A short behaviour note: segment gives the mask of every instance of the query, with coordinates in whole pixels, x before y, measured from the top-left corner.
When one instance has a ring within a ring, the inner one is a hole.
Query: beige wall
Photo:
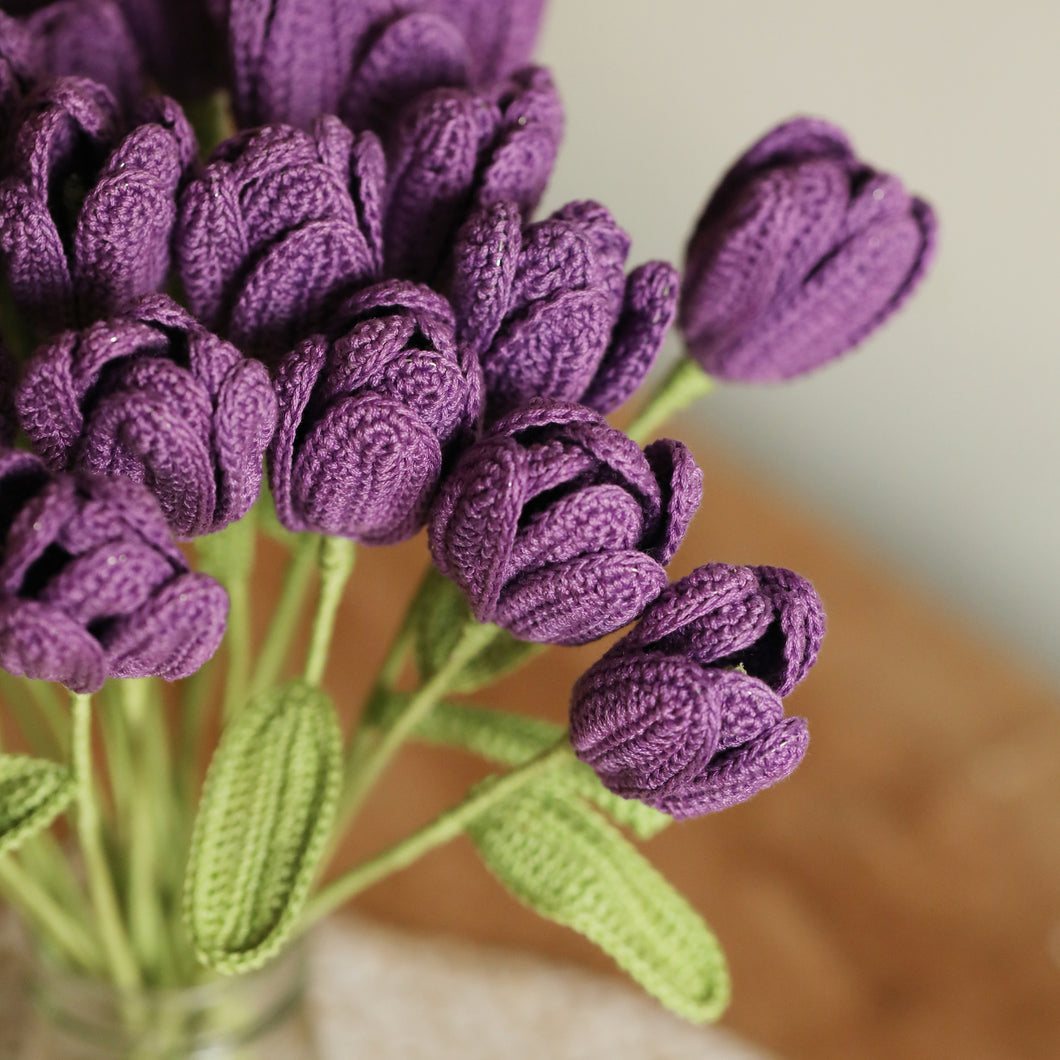
[[[844,2],[840,0],[553,0],[539,56],[555,70],[568,110],[567,138],[545,207],[583,196],[604,201],[634,236],[634,260],[658,256],[678,261],[686,232],[712,183],[729,160],[772,124],[796,113],[817,114],[843,124],[866,159],[898,173],[936,205],[942,224],[941,250],[933,274],[907,310],[854,355],[815,376],[780,389],[729,389],[701,405],[699,414],[766,472],[853,527],[1060,679],[1060,294],[1060,4],[1056,0]]]

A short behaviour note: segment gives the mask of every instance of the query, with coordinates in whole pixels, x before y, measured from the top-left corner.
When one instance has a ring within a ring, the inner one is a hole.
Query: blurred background
[[[725,387],[696,407],[696,420],[739,459],[832,522],[855,532],[888,563],[910,573],[999,644],[1059,685],[1060,563],[1054,541],[1060,521],[1060,419],[1055,406],[1060,387],[1060,225],[1057,49],[1060,44],[1060,5],[1050,0],[858,3],[841,0],[552,0],[537,58],[553,68],[567,107],[567,136],[544,209],[578,198],[599,198],[633,236],[633,263],[657,256],[680,263],[687,234],[713,184],[735,156],[774,124],[796,114],[820,115],[846,128],[863,159],[898,174],[939,211],[942,238],[935,268],[906,309],[855,353],[792,385],[755,388]]]

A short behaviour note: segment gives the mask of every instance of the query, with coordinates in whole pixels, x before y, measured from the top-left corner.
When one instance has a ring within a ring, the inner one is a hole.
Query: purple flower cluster
[[[426,529],[433,562],[463,590],[476,617],[528,641],[575,645],[636,625],[577,684],[572,703],[573,746],[613,790],[682,817],[734,804],[790,772],[806,750],[805,722],[784,716],[781,700],[814,662],[825,625],[810,585],[786,570],[709,565],[669,586],[666,571],[700,502],[703,478],[687,447],[669,439],[641,447],[602,418],[632,396],[651,368],[676,314],[693,357],[715,375],[742,380],[788,378],[848,350],[891,314],[922,278],[933,249],[934,215],[896,180],[861,162],[839,129],[805,118],[776,128],[737,161],[711,198],[689,245],[684,277],[662,260],[627,269],[631,240],[603,205],[581,200],[534,220],[563,136],[563,108],[549,71],[529,63],[544,0],[24,0],[0,16],[0,273],[22,318],[0,353],[0,665],[88,692],[109,676],[184,676],[208,658],[223,633],[227,604],[219,585],[191,571],[173,540],[214,533],[249,513],[267,473],[278,519],[288,528],[386,545]],[[142,94],[153,83],[188,103],[224,85],[240,128],[203,160],[180,102]],[[21,430],[36,454],[11,449]]]

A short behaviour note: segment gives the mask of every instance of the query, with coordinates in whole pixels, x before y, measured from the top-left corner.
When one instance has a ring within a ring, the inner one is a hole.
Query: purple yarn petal
[[[85,629],[56,609],[33,601],[0,596],[0,667],[17,676],[62,683],[73,692],[84,694],[98,691],[107,676],[104,654],[98,642]]]
[[[702,770],[717,751],[722,725],[723,694],[719,695],[718,676],[681,657],[652,653],[636,656],[606,656],[580,678],[573,689],[571,703],[571,743],[579,759],[591,766],[610,790],[624,797],[650,801],[658,790],[690,767]]]
[[[189,571],[170,581],[138,610],[116,621],[102,638],[110,674],[115,677],[134,677],[157,676],[172,681],[189,676],[202,667],[216,651],[224,634],[229,602],[227,594],[221,585],[205,575]]]
[[[747,800],[766,788],[788,777],[800,763],[808,746],[809,736],[805,719],[790,716],[749,742],[721,753],[698,776],[686,778],[683,783],[649,803],[679,820],[725,809]]]
[[[324,323],[346,290],[371,278],[375,267],[362,235],[354,225],[327,220],[309,223],[288,233],[265,252],[245,277],[229,318],[227,332],[236,344],[260,357],[273,358]]]
[[[433,0],[431,7],[450,20],[461,32],[474,59],[473,78],[478,84],[495,82],[526,63],[530,58],[537,35],[545,0],[506,0],[502,4],[492,0]]]
[[[469,83],[471,60],[465,40],[458,29],[448,20],[433,13],[410,13],[386,25],[374,39],[367,53],[349,79],[338,108],[343,118],[353,128],[381,128],[403,107],[422,93],[439,87],[459,87]]]
[[[483,155],[492,141],[500,115],[495,107],[467,92],[442,89],[423,94],[405,111],[388,147],[389,179],[385,220],[385,267],[389,274],[416,279],[430,279],[439,267],[450,238],[468,209]]]
[[[746,664],[749,673],[762,666],[759,676],[777,690],[779,695],[786,696],[806,675],[817,659],[826,629],[826,618],[820,599],[810,582],[796,573],[782,568],[761,566],[753,568],[762,590],[772,607],[777,628],[768,634],[769,641],[779,641],[779,658],[770,661],[765,651]]]
[[[548,71],[539,67],[529,67],[512,76],[510,86],[501,97],[502,116],[498,126],[498,137],[478,184],[476,205],[488,205],[501,200],[517,203],[525,217],[529,217],[541,199],[552,171],[563,133],[564,115],[559,97]]]
[[[692,355],[715,376],[745,381],[782,380],[815,369],[857,345],[903,303],[926,272],[935,244],[935,216],[927,203],[909,196],[896,178],[885,176],[858,161],[842,131],[814,119],[796,119],[771,132],[734,164],[711,197],[688,246],[679,318]]]
[[[620,642],[621,650],[646,649],[661,643],[706,616],[723,616],[727,620],[712,625],[712,629],[726,629],[735,608],[745,611],[747,599],[757,598],[758,580],[753,568],[712,563],[700,567],[678,581],[670,584],[646,610],[637,625]],[[730,652],[733,638],[727,632],[707,661]],[[764,614],[766,610],[764,603],[760,610]]]
[[[477,357],[485,353],[497,332],[509,307],[520,251],[522,217],[515,203],[498,202],[471,215],[457,234],[453,257],[453,271],[450,294],[457,320],[457,336],[460,342],[469,346]]]
[[[681,442],[664,438],[645,447],[644,454],[662,490],[663,513],[658,544],[645,550],[662,564],[667,565],[676,553],[702,500],[702,473],[688,448]]]
[[[600,291],[573,290],[563,292],[547,300],[538,301],[522,316],[516,318],[501,330],[482,359],[485,383],[493,411],[519,406],[536,395],[546,395],[560,401],[577,401],[591,382],[609,339],[612,321],[606,299]]]
[[[104,84],[128,110],[141,89],[142,75],[140,52],[118,5],[110,0],[57,0],[43,6],[25,19],[26,29],[33,39],[36,63],[39,70],[50,77],[74,76],[88,78]]]
[[[557,563],[519,575],[509,582],[491,619],[520,639],[534,642],[574,646],[587,643],[613,632],[635,619],[666,585],[665,570],[644,553],[634,550],[616,550]]]
[[[422,526],[441,467],[441,448],[436,436],[414,411],[398,401],[368,392],[331,406],[312,426],[302,442],[292,472],[292,502],[307,526],[332,535],[350,537],[369,545],[390,544],[410,537]]]
[[[639,387],[653,366],[675,317],[679,285],[679,274],[669,263],[657,261],[646,263],[633,270],[626,283],[623,308],[611,336],[611,341],[594,377],[581,398],[584,403],[605,415],[622,405]]]

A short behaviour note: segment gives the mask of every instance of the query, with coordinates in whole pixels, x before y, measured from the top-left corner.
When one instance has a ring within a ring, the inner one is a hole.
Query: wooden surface
[[[645,847],[649,856],[711,922],[728,952],[734,976],[734,1001],[725,1025],[793,1060],[930,1058],[1053,1060],[1060,1055],[1060,716],[1056,696],[866,554],[734,468],[709,443],[693,446],[705,473],[706,502],[671,570],[674,577],[708,560],[786,565],[811,578],[825,601],[831,626],[819,664],[787,707],[810,718],[811,744],[807,760],[791,780],[740,808],[672,827]],[[503,894],[461,840],[366,893],[356,902],[359,911],[403,924],[536,951],[605,969],[610,963],[579,938],[532,916]],[[424,562],[422,538],[400,548],[360,554],[355,591],[344,606],[330,687],[345,704],[356,704]],[[401,756],[339,857],[346,864],[452,804],[482,771],[479,763],[450,752],[413,747]],[[571,682],[600,654],[600,647],[554,650],[480,700],[562,721]]]

